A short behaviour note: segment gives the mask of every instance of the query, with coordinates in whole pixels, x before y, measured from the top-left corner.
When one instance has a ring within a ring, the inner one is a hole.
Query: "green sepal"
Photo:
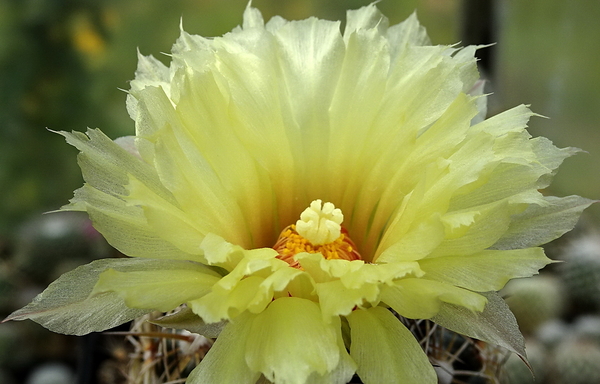
[[[217,338],[227,323],[225,320],[217,323],[205,323],[202,318],[193,313],[191,309],[187,307],[184,307],[176,312],[148,322],[150,323],[167,328],[182,330],[186,330],[193,333],[196,333],[208,338]]]
[[[74,270],[64,274],[51,284],[41,293],[35,297],[31,303],[8,316],[4,321],[31,319],[54,332],[66,334],[81,335],[93,332],[97,332],[112,328],[150,312],[150,310],[128,308],[116,292],[107,292],[92,296],[90,295],[101,273],[110,268],[118,270],[131,270],[149,260],[137,259],[101,259],[79,267]]]
[[[446,303],[443,303],[437,315],[431,319],[439,325],[457,333],[505,348],[515,353],[528,364],[525,351],[525,342],[514,316],[507,305],[497,292],[493,292],[479,293],[489,299],[487,304],[482,312],[474,312],[462,307]]]

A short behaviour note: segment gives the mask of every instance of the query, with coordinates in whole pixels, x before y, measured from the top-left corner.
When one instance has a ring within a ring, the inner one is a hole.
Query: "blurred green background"
[[[530,104],[534,111],[550,119],[532,119],[530,132],[535,136],[542,135],[551,139],[558,147],[574,146],[589,152],[568,159],[560,170],[552,187],[552,192],[559,195],[577,194],[595,199],[600,198],[600,48],[600,2],[579,0],[511,0],[498,2],[498,31],[497,58],[494,85],[500,107],[506,108],[519,103]],[[589,210],[600,219],[600,207],[594,206]]]
[[[128,89],[136,67],[136,48],[146,55],[152,54],[168,64],[167,52],[179,34],[180,19],[188,32],[209,36],[222,35],[241,23],[247,0],[0,0],[0,312],[5,315],[25,304],[58,274],[90,259],[110,256],[111,252],[89,225],[84,216],[40,215],[66,203],[83,181],[75,159],[77,151],[49,130],[78,130],[99,127],[112,138],[132,134],[134,127],[126,112],[124,89]],[[549,118],[533,118],[530,124],[532,134],[547,136],[559,146],[576,146],[588,152],[568,159],[561,168],[549,192],[556,195],[578,194],[591,198],[600,198],[600,49],[600,2],[580,0],[384,0],[377,5],[394,25],[416,10],[434,43],[497,44],[480,52],[483,74],[489,81],[487,91],[492,93],[489,111],[491,115],[519,104],[530,104],[534,111]],[[57,337],[31,322],[6,323],[0,329],[0,382],[5,383],[1,369],[8,365],[17,379],[28,377],[31,367],[58,356],[76,366],[75,348],[68,344],[57,352],[57,343],[47,343],[48,337]],[[266,20],[277,14],[289,19],[301,19],[311,16],[344,21],[346,9],[367,5],[371,0],[254,0],[253,5],[261,10]],[[574,269],[558,275],[565,281],[582,282],[581,272],[591,274],[582,297],[600,297],[600,235],[594,235],[557,258],[566,259],[581,254],[585,262],[573,263]],[[594,228],[600,219],[600,207],[592,207],[587,213]],[[591,306],[586,302],[580,312],[600,313],[600,301]],[[29,349],[12,347],[16,343],[30,345]],[[78,383],[91,382],[80,374]]]
[[[166,55],[178,35],[180,18],[188,32],[211,36],[221,35],[240,23],[246,0],[128,0],[0,0],[0,197],[0,236],[9,236],[17,223],[29,216],[57,208],[66,202],[82,181],[75,160],[75,150],[66,145],[61,137],[46,130],[84,130],[88,127],[99,127],[112,138],[132,133],[134,127],[125,110],[125,92],[136,68],[136,47],[144,54],[153,54],[168,63]],[[489,2],[493,7],[493,20],[472,8],[478,1],[440,0],[386,0],[377,5],[395,24],[415,10],[435,43],[472,42],[462,34],[466,24],[483,21],[494,25],[492,37],[483,37],[499,43],[488,50],[494,52],[489,90],[493,92],[491,113],[522,103],[531,104],[533,110],[551,119],[536,118],[531,123],[531,133],[549,137],[559,146],[577,146],[589,152],[568,160],[556,179],[552,192],[558,194],[579,194],[592,198],[599,196],[600,142],[599,121],[600,72],[597,68],[600,52],[595,46],[600,40],[600,29],[595,21],[600,18],[600,3],[582,1],[512,0]],[[345,19],[345,10],[368,4],[369,0],[256,0],[252,3],[262,11],[266,20],[277,13],[288,19],[300,19],[313,15],[329,19]]]

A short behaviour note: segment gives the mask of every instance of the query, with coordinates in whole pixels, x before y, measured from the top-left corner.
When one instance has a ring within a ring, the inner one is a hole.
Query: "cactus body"
[[[538,326],[547,321],[558,317],[563,313],[564,305],[564,293],[560,280],[550,275],[544,276],[536,276],[531,278],[514,280],[508,283],[504,291],[506,301],[517,320],[523,334],[530,334],[536,330]]]

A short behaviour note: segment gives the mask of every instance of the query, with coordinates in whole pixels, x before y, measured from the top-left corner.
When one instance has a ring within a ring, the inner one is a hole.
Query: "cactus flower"
[[[486,100],[473,55],[478,47],[432,45],[415,15],[392,27],[373,4],[348,13],[343,33],[339,23],[312,18],[292,22],[276,16],[265,24],[259,11],[248,5],[241,26],[221,37],[206,38],[181,31],[167,67],[151,56],[142,56],[128,95],[127,108],[135,124],[135,136],[111,140],[98,130],[60,134],[80,151],[78,159],[85,181],[65,210],[87,211],[95,226],[112,245],[130,258],[97,260],[62,276],[28,305],[8,317],[13,320],[31,319],[58,333],[81,334],[108,329],[149,312],[179,310],[195,331],[219,334],[214,345],[188,379],[187,383],[255,383],[263,377],[276,384],[346,383],[357,373],[364,383],[437,383],[433,367],[420,344],[398,318],[430,319],[450,329],[524,354],[522,337],[507,306],[496,293],[510,279],[531,276],[550,261],[539,246],[569,231],[590,201],[576,196],[560,198],[541,195],[560,163],[577,150],[556,148],[547,138],[531,138],[525,127],[533,112],[521,105],[485,120]],[[179,326],[177,313],[164,323]]]

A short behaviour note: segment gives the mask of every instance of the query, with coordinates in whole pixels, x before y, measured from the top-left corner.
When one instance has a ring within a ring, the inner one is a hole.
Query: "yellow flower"
[[[188,383],[255,383],[262,375],[276,384],[347,383],[356,371],[364,383],[436,383],[434,370],[422,348],[394,314],[417,319],[431,319],[450,329],[503,346],[524,355],[522,339],[504,302],[495,294],[509,279],[533,275],[550,261],[538,246],[569,231],[590,201],[574,196],[564,198],[544,197],[538,190],[547,186],[555,168],[576,149],[557,149],[546,138],[531,138],[524,128],[532,113],[522,105],[486,120],[485,98],[473,55],[477,47],[433,46],[414,15],[392,28],[373,4],[348,13],[346,29],[340,34],[340,23],[313,18],[289,22],[277,16],[265,24],[258,10],[247,7],[242,26],[221,37],[210,39],[181,32],[168,68],[152,57],[141,57],[126,105],[136,125],[136,135],[112,141],[98,130],[60,134],[81,151],[79,161],[86,182],[65,209],[87,211],[97,228],[113,246],[132,258],[97,261],[62,276],[31,303],[8,319],[30,318],[57,332],[79,334],[106,329],[153,310],[170,311],[185,303],[199,327],[224,326],[213,347],[189,378]]]

